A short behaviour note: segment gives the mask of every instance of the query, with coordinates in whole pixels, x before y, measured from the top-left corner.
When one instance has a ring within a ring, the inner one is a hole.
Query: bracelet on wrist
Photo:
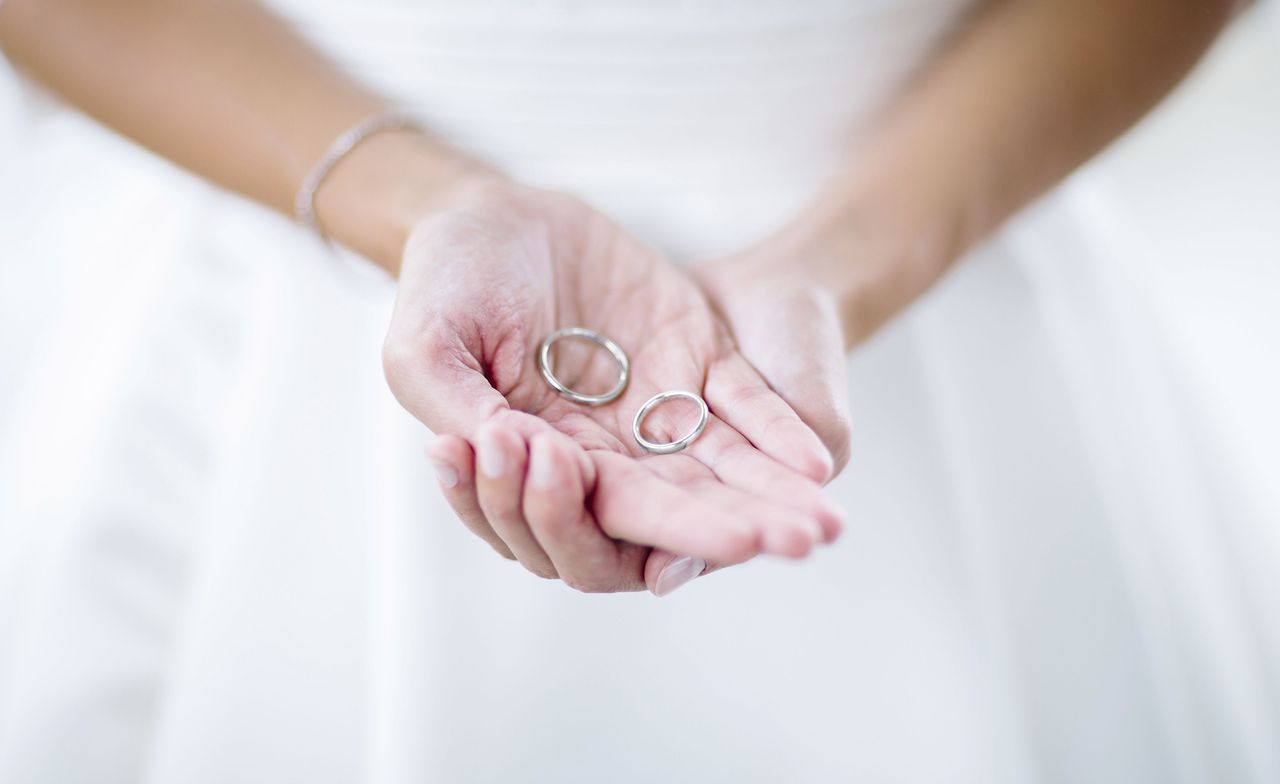
[[[325,236],[324,228],[320,225],[315,209],[315,199],[317,191],[335,167],[353,150],[368,138],[384,131],[407,129],[422,129],[421,124],[411,117],[399,111],[388,111],[371,115],[342,133],[335,139],[304,177],[295,195],[294,206],[296,220],[301,225]]]

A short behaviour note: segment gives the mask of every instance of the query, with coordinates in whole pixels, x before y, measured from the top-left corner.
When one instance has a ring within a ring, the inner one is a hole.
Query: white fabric
[[[1234,469],[1162,346],[1161,315],[1146,305],[1143,266],[1128,262],[1105,195],[1080,181],[1032,208],[849,362],[857,441],[852,466],[831,488],[855,519],[842,543],[801,566],[765,560],[698,581],[669,598],[578,595],[497,558],[451,517],[419,452],[426,434],[389,396],[377,358],[392,286],[333,258],[308,234],[160,162],[27,93],[7,102],[18,154],[0,160],[0,782],[97,783],[522,781],[1266,782],[1280,780],[1280,630],[1275,497]],[[478,2],[290,0],[280,10],[351,72],[401,99],[449,137],[530,182],[575,190],[681,261],[733,249],[768,231],[807,198],[871,113],[920,65],[963,9],[949,0]]]

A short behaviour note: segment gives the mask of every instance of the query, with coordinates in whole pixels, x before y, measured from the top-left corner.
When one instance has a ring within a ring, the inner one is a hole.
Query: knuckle
[[[740,406],[750,406],[759,402],[771,402],[775,395],[771,389],[763,384],[752,384],[740,385],[729,394],[731,405]]]
[[[384,374],[388,382],[393,385],[403,384],[414,378],[420,373],[422,366],[422,355],[411,342],[394,338],[388,338],[382,349],[382,362]]]
[[[529,439],[529,447],[532,448],[536,442],[549,440],[551,436],[551,426],[543,419],[534,414],[508,407],[496,410],[489,416],[489,421],[505,426]]]
[[[388,334],[383,344],[381,355],[384,374],[391,385],[410,385],[418,383],[435,369],[451,367],[458,363],[460,350],[456,337],[452,334],[450,325],[439,318],[414,330],[398,330]]]
[[[833,477],[841,472],[847,465],[851,457],[852,437],[852,432],[850,424],[847,419],[842,418],[820,436],[831,453],[833,461]]]

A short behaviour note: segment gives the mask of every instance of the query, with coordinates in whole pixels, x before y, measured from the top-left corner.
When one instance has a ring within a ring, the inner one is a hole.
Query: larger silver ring
[[[584,405],[599,406],[616,399],[626,388],[629,378],[629,359],[621,347],[613,340],[595,331],[581,327],[570,327],[557,330],[542,341],[538,353],[538,365],[544,380],[562,396]],[[550,366],[550,351],[555,342],[564,337],[576,337],[588,339],[600,345],[610,352],[619,365],[619,377],[614,387],[604,394],[590,395],[574,391],[560,381],[555,375]]]
[[[681,451],[700,436],[708,423],[709,411],[707,404],[701,396],[691,392],[679,390],[672,390],[659,393],[648,400],[638,411],[633,421],[633,435],[638,444],[647,451],[654,454],[671,454]],[[652,409],[664,402],[674,398],[684,398],[694,401],[699,407],[699,418],[697,424],[683,437],[668,443],[657,443],[647,440],[642,434],[641,429],[644,419]]]

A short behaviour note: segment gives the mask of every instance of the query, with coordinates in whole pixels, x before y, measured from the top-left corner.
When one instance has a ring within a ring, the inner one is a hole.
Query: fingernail
[[[530,455],[529,482],[534,486],[542,488],[549,488],[554,486],[556,482],[556,473],[554,461],[550,458],[550,450],[540,448],[536,445],[531,448]]]
[[[495,478],[503,475],[506,470],[506,456],[502,447],[498,440],[492,432],[487,432],[482,434],[478,440],[477,456],[480,469],[486,476]]]
[[[433,469],[440,484],[446,488],[451,488],[457,485],[459,480],[459,476],[458,472],[452,465],[440,461],[432,460],[431,463]]]
[[[655,585],[654,594],[658,597],[663,597],[673,592],[699,576],[706,568],[706,564],[703,559],[690,556],[684,556],[676,559],[666,566],[659,575]]]

